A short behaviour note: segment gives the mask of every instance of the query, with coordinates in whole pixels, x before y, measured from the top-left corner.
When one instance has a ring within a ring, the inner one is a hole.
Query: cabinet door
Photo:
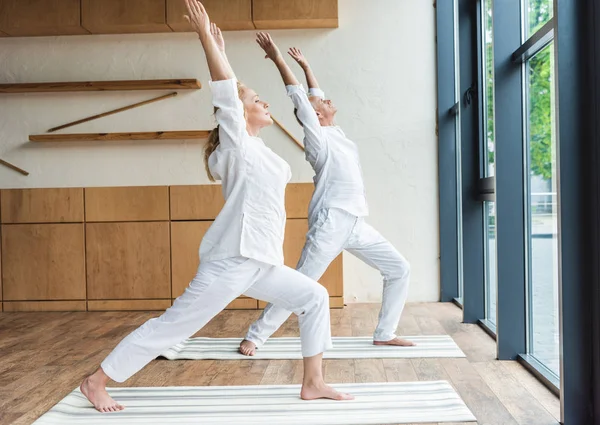
[[[254,23],[257,29],[280,29],[325,28],[338,28],[338,0],[289,0],[285,1],[275,0],[253,0],[253,15]]]

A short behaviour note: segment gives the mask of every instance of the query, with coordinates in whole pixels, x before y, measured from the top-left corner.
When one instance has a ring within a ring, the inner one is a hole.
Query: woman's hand
[[[300,49],[293,47],[292,46],[288,52],[288,54],[303,68],[309,67],[309,64],[307,60],[302,53]]]
[[[220,29],[215,23],[211,23],[211,33],[214,39],[217,46],[221,52],[225,52],[225,43]]]
[[[204,7],[200,1],[196,0],[185,0],[189,15],[184,16],[187,21],[191,24],[193,29],[201,36],[211,34],[211,29],[210,20],[208,15]]]
[[[257,37],[256,41],[265,52],[266,54],[265,58],[269,58],[275,62],[278,59],[282,58],[281,54],[278,48],[272,39],[270,34],[262,32],[257,33]]]

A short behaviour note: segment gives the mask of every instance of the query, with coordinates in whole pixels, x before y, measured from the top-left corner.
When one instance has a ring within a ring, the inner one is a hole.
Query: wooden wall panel
[[[224,204],[221,185],[191,185],[187,186],[170,186],[171,220],[214,220],[220,211]],[[288,218],[307,218],[308,214],[308,206],[310,202],[314,188],[313,183],[292,183],[287,185],[285,202]]]
[[[171,222],[171,244],[172,266],[172,297],[175,298],[181,295],[195,275],[199,265],[199,246],[204,235],[212,223],[212,221],[200,221],[196,222]]]
[[[170,186],[171,220],[213,220],[218,215],[224,204],[221,185],[192,185],[188,186]]]
[[[169,221],[169,188],[165,186],[149,186],[147,187],[119,187],[85,188],[85,213],[87,222],[137,221]]]
[[[89,34],[80,24],[80,0],[0,0],[0,30],[4,33],[13,36],[35,36],[58,35]]]
[[[252,20],[252,0],[203,0],[202,3],[205,7],[210,17],[211,21],[216,23],[223,31],[230,30],[252,30],[255,28]],[[183,0],[167,0],[167,23],[173,31],[180,32],[189,32],[193,31],[189,23],[182,17],[187,14],[187,10]]]
[[[147,299],[171,299],[170,270],[169,222],[158,222],[136,223],[86,223],[86,251],[88,300]]]
[[[4,302],[4,312],[31,312],[54,311],[86,311],[86,300],[81,300],[79,301],[24,301]]]
[[[338,0],[253,0],[253,18],[256,29],[280,29],[303,28],[338,28]]]
[[[72,222],[84,222],[83,188],[45,188],[43,189],[19,189],[1,190],[0,195],[0,206],[2,223],[49,223]]]
[[[299,218],[308,218],[308,209],[314,190],[314,183],[292,183],[287,185],[285,202],[286,206],[286,214],[288,219]]]
[[[166,22],[166,9],[165,0],[81,0],[81,23],[83,27],[93,34],[151,33],[164,32],[172,32]]]
[[[18,225],[2,225],[2,266],[4,300],[84,300],[86,295],[85,288],[84,224],[20,224]]]
[[[92,300],[88,301],[88,311],[156,311],[165,310],[171,306],[171,299],[159,299],[157,300]]]
[[[308,221],[305,219],[288,219],[286,225],[286,230],[284,244],[284,252],[285,264],[290,267],[296,268],[298,262],[305,242],[306,234],[308,230]],[[326,287],[330,296],[339,297],[343,296],[343,267],[342,254],[340,254],[330,265],[319,281],[322,285]]]

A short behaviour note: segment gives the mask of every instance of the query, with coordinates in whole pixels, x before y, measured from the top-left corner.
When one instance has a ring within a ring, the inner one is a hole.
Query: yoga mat
[[[98,413],[77,388],[33,424],[40,425],[152,424],[255,425],[259,424],[294,425],[343,425],[459,422],[476,421],[474,416],[448,382],[444,381],[425,382],[342,384],[332,385],[337,389],[355,395],[355,400],[349,401],[316,400],[304,401],[299,398],[300,385],[288,385],[196,387],[112,388],[108,391],[114,399],[126,407],[124,411],[109,413]]]
[[[445,335],[431,336],[421,336],[402,337],[418,345],[411,347],[385,346],[375,346],[371,337],[332,337],[333,348],[324,353],[324,359],[394,358],[438,358],[465,357],[465,355],[450,336]],[[191,338],[165,351],[161,356],[171,360],[190,360],[213,359],[223,360],[282,359],[302,359],[299,337],[285,337],[283,338],[271,338],[251,357],[240,354],[238,348],[242,338]]]

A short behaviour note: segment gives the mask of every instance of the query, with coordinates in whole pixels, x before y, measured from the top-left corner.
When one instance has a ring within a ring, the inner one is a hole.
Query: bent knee
[[[395,264],[393,268],[389,272],[384,275],[384,277],[387,281],[398,280],[404,280],[410,277],[411,270],[411,266],[409,262],[405,259],[401,257]]]

